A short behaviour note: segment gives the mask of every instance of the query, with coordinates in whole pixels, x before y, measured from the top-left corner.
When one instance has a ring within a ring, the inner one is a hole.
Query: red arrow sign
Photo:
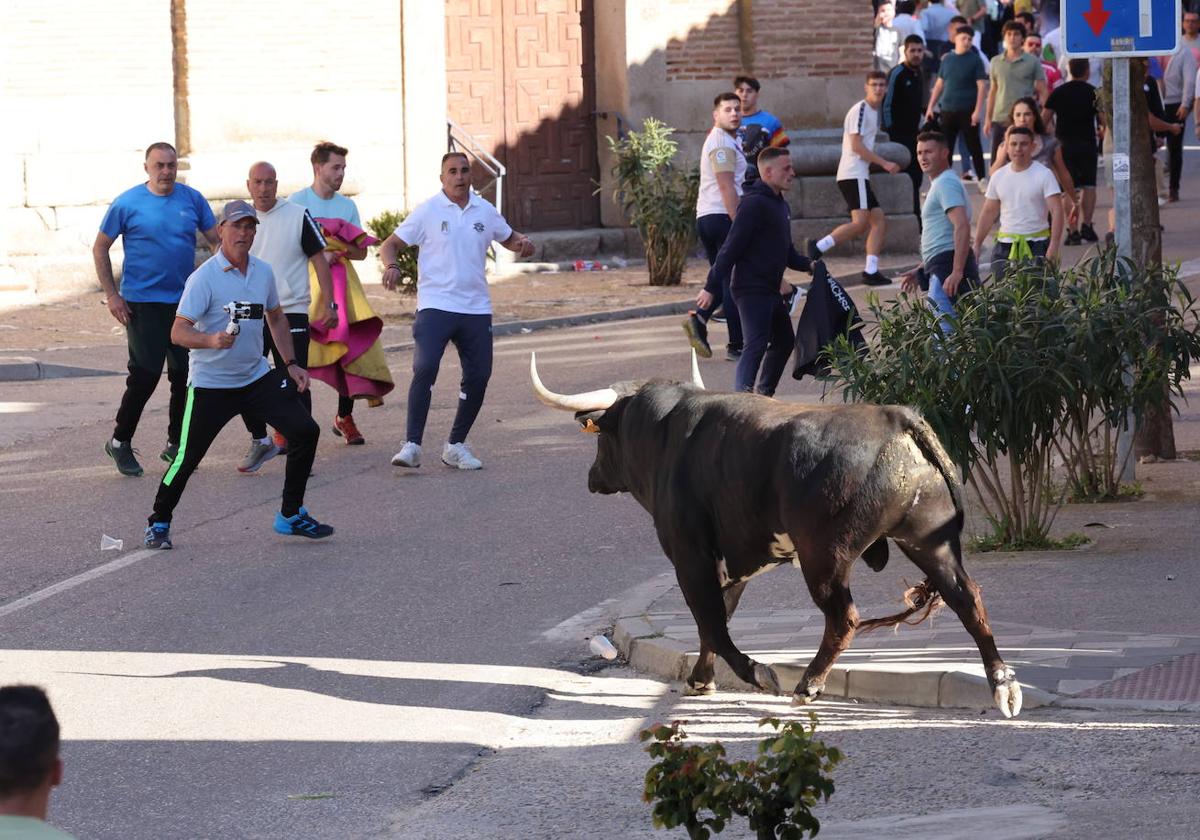
[[[1103,0],[1091,0],[1091,6],[1089,11],[1083,13],[1083,16],[1087,21],[1095,36],[1099,36],[1104,29],[1112,13],[1104,10],[1103,6],[1104,4]]]

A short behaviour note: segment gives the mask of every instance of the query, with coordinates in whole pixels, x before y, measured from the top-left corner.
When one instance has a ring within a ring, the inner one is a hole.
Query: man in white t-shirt
[[[420,467],[423,434],[441,359],[447,345],[452,342],[457,348],[462,372],[457,413],[448,439],[442,450],[442,462],[449,467],[465,470],[479,470],[483,465],[466,444],[466,438],[480,410],[492,369],[492,309],[486,276],[486,254],[493,240],[523,257],[533,256],[535,246],[527,237],[513,230],[496,208],[471,190],[470,160],[462,152],[451,152],[441,158],[441,192],[417,206],[381,246],[380,255],[386,268],[381,281],[388,290],[396,289],[402,277],[396,259],[401,248],[418,246],[417,312],[412,331],[414,343],[413,376],[408,395],[407,437],[391,462],[394,466]]]
[[[699,189],[696,208],[696,230],[711,267],[729,231],[743,190],[747,165],[737,134],[741,121],[741,101],[735,92],[724,92],[714,98],[713,125],[706,138],[701,152]],[[727,359],[735,360],[741,355],[743,339],[740,320],[726,282],[709,307],[690,312],[682,325],[692,346],[700,357],[711,358],[712,351],[707,339],[707,324],[716,309],[727,303],[723,308],[728,330]]]
[[[329,263],[322,255],[326,242],[319,226],[305,207],[296,203],[278,200],[278,183],[276,170],[269,162],[261,161],[251,165],[246,185],[258,218],[258,228],[249,253],[270,265],[274,273],[277,291],[292,337],[294,358],[300,367],[308,368],[310,292],[309,265],[313,267],[319,287],[317,311],[323,313],[319,321],[328,330],[337,325],[337,306],[334,301]],[[244,414],[243,419],[252,439],[247,454],[237,469],[244,473],[255,472],[268,460],[287,451],[287,440],[276,430],[273,441],[268,435],[266,425],[261,419]],[[285,362],[275,345],[268,329],[264,325],[264,354],[271,353],[276,368],[284,367]],[[311,391],[306,390],[299,396],[311,415]]]
[[[870,185],[870,166],[874,164],[893,174],[900,171],[899,164],[883,159],[873,151],[879,127],[879,109],[887,92],[887,75],[880,71],[872,71],[866,76],[865,87],[866,97],[851,107],[845,118],[841,157],[836,176],[838,186],[846,201],[852,221],[836,228],[829,235],[807,244],[807,255],[815,260],[839,243],[848,242],[866,233],[866,260],[862,277],[866,284],[874,286],[888,285],[892,280],[879,272],[878,261],[886,230],[886,218]]]
[[[1007,129],[1006,149],[1010,162],[995,172],[991,178],[975,232],[975,252],[981,264],[983,244],[998,218],[1000,223],[991,260],[993,277],[1002,277],[1010,262],[1057,259],[1062,236],[1064,217],[1061,189],[1053,172],[1031,158],[1035,136],[1029,128],[1015,126]]]

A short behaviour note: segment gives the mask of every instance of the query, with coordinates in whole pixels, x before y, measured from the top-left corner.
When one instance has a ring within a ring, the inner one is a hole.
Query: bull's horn
[[[705,389],[705,385],[702,379],[698,364],[697,355],[695,350],[693,347],[691,354],[692,381],[695,386],[701,389]]]
[[[536,365],[536,353],[531,353],[530,374],[534,391],[540,401],[553,408],[574,412],[603,410],[612,406],[619,396],[613,388],[607,388],[579,394],[563,395],[549,391],[543,384],[539,377]]]

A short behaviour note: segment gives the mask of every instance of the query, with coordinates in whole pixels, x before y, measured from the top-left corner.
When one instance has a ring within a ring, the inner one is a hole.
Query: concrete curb
[[[0,382],[36,381],[40,380],[92,376],[110,376],[121,375],[121,372],[100,370],[53,364],[42,363],[31,357],[17,356],[0,356]]]
[[[964,709],[982,711],[994,708],[994,702],[985,678],[977,674],[955,669],[898,669],[868,664],[834,666],[827,681],[824,697],[929,708]],[[618,619],[612,634],[614,644],[634,669],[675,681],[683,680],[694,664],[698,654],[691,645],[661,636],[646,617],[630,616]],[[1133,708],[1167,711],[1188,711],[1186,704],[1112,705],[1119,701],[1085,701],[1081,703],[1049,693],[1028,685],[1022,685],[1023,709],[1053,706],[1094,709]],[[769,657],[759,658],[774,668],[785,690],[797,684],[803,676],[805,665]],[[715,679],[720,688],[745,691],[748,687],[718,658]]]
[[[550,329],[556,329],[617,321],[656,317],[685,313],[695,305],[693,300],[664,303],[606,311],[552,317],[548,318],[504,322],[493,324],[492,337],[502,337]],[[384,346],[384,352],[396,352],[413,349],[414,343],[410,340]]]

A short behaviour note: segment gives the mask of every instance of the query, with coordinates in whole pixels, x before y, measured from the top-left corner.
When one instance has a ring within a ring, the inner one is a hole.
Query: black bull
[[[700,655],[686,683],[693,692],[713,691],[715,655],[720,655],[740,679],[759,688],[781,693],[774,670],[749,658],[734,645],[727,628],[748,579],[765,569],[791,562],[800,568],[813,599],[827,620],[821,645],[793,693],[793,703],[806,704],[820,696],[834,661],[849,645],[856,631],[897,624],[920,611],[922,619],[940,598],[953,609],[976,642],[996,704],[1007,718],[1020,712],[1021,692],[1014,673],[999,656],[978,588],[962,567],[962,490],[952,464],[933,431],[916,412],[904,407],[871,405],[799,406],[749,394],[706,392],[701,387],[670,382],[622,383],[583,395],[559,395],[544,389],[531,359],[531,375],[540,400],[557,408],[571,410],[588,431],[598,432],[598,452],[587,479],[590,492],[631,494],[653,517],[660,544],[675,568],[678,583],[698,627]],[[853,563],[860,556],[877,571],[887,560],[886,538],[891,538],[927,578],[910,592],[909,610],[885,618],[861,622],[847,585]]]

